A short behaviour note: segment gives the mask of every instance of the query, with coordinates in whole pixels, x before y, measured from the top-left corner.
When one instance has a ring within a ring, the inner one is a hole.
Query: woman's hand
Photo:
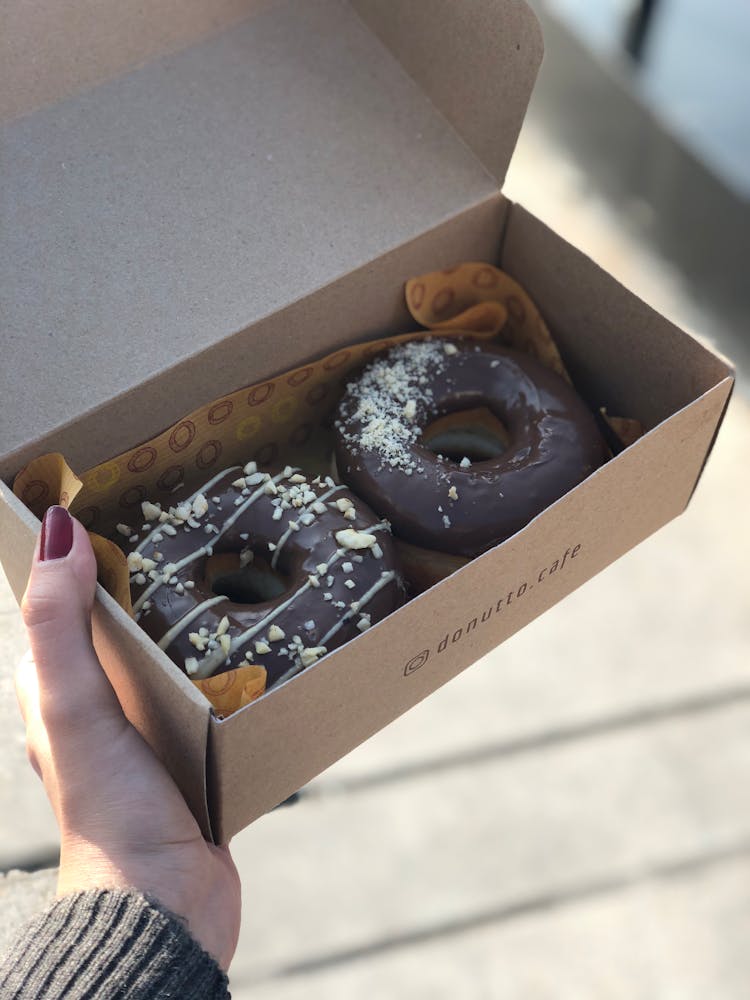
[[[43,782],[61,830],[61,852],[58,894],[108,887],[133,887],[153,897],[185,921],[192,935],[226,971],[236,948],[240,922],[240,880],[227,846],[217,847],[207,844],[171,777],[126,718],[92,647],[90,618],[96,583],[95,558],[85,530],[59,506],[47,510],[22,609],[32,648],[16,672],[16,688],[26,727],[29,759]]]

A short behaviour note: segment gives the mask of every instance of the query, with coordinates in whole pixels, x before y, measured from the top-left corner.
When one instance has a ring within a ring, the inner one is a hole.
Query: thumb
[[[26,591],[21,606],[36,669],[40,712],[52,742],[58,734],[98,716],[120,711],[118,702],[95,653],[91,639],[91,616],[96,584],[96,561],[86,530],[61,507],[53,506],[46,512]]]

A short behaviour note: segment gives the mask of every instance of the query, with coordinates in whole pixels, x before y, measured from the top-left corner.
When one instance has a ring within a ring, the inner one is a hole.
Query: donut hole
[[[497,416],[486,407],[481,407],[456,411],[432,421],[423,431],[422,444],[437,455],[458,463],[465,457],[475,463],[492,459],[503,453],[509,447],[510,439],[507,429]]]
[[[287,577],[263,558],[256,555],[251,563],[241,566],[239,554],[230,553],[212,556],[207,560],[206,571],[206,581],[210,589],[215,595],[227,597],[233,603],[245,605],[261,604],[276,600],[290,589]]]

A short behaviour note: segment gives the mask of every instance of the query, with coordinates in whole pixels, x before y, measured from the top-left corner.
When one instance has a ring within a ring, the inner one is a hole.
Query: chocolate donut
[[[148,502],[142,504],[144,520],[140,542],[127,553],[134,613],[141,626],[168,655],[195,680],[251,663],[263,665],[267,672],[267,688],[295,674],[395,610],[404,600],[404,589],[388,525],[378,519],[364,503],[330,478],[309,480],[291,466],[274,475],[260,471],[251,463],[224,471],[167,510]],[[120,524],[120,534],[133,530]]]
[[[397,537],[432,550],[472,557],[505,540],[606,461],[609,453],[592,414],[566,381],[527,355],[497,347],[434,339],[408,342],[392,349],[371,363],[347,388],[337,411],[335,452],[339,476],[381,516],[389,520]],[[437,454],[427,445],[429,427],[442,418],[480,407],[505,429],[505,444],[497,443],[493,457]]]

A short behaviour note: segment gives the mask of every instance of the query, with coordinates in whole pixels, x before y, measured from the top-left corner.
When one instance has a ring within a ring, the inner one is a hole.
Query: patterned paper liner
[[[48,506],[58,503],[66,507],[88,528],[96,554],[101,585],[132,615],[127,564],[121,549],[104,537],[119,522],[141,525],[141,502],[148,499],[169,506],[171,494],[182,482],[197,486],[223,467],[255,460],[260,467],[300,463],[310,472],[327,472],[327,424],[346,383],[376,354],[403,341],[439,336],[490,340],[532,355],[570,381],[561,356],[538,309],[517,282],[498,269],[486,263],[465,263],[408,280],[405,295],[411,316],[427,330],[355,344],[309,364],[228,394],[193,412],[153,438],[77,476],[60,454],[46,454],[32,461],[15,477],[14,492],[40,520]],[[264,692],[257,666],[228,672],[218,686],[215,678],[197,682],[218,712],[225,716]],[[602,415],[626,445],[641,434],[638,423]]]

